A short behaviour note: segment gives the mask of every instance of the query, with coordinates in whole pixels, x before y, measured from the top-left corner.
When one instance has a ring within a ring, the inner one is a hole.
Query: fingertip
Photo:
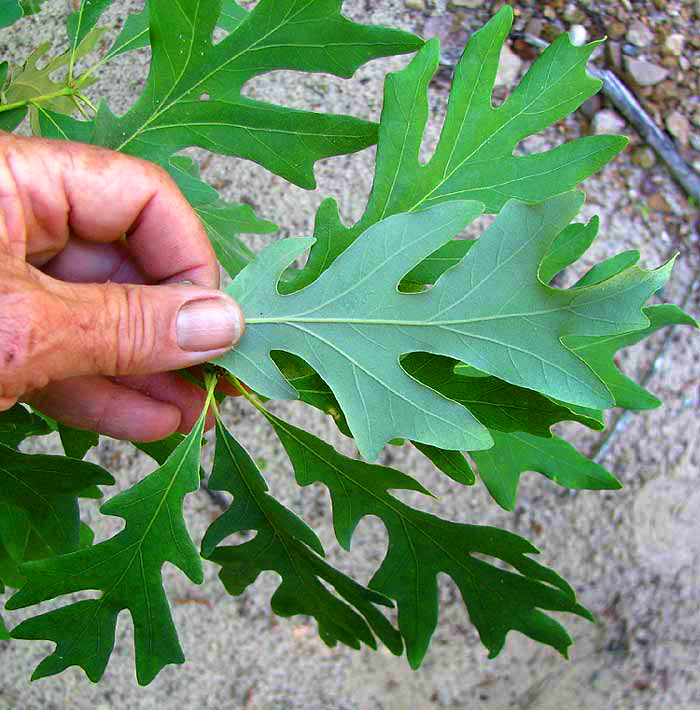
[[[197,297],[184,303],[178,313],[176,323],[177,343],[182,350],[191,353],[199,352],[206,353],[217,350],[225,352],[234,346],[241,339],[244,329],[243,314],[237,303],[225,293],[213,291],[209,294],[198,292]]]

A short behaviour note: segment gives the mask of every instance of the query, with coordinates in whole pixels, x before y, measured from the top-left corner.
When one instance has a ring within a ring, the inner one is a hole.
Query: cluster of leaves
[[[122,531],[97,545],[80,518],[80,498],[99,497],[112,476],[82,459],[99,437],[64,426],[20,405],[0,415],[0,584],[17,590],[5,607],[16,610],[89,589],[99,594],[29,618],[8,631],[0,619],[0,639],[51,639],[57,647],[35,670],[35,679],[78,665],[96,682],[102,676],[113,648],[117,615],[127,609],[133,620],[138,681],[146,685],[165,665],[184,661],[160,576],[164,561],[173,562],[196,584],[202,581],[202,557],[220,566],[220,579],[231,595],[240,595],[267,569],[282,579],[271,601],[275,614],[313,616],[326,644],[385,646],[419,667],[438,621],[438,573],[450,575],[490,656],[501,651],[508,631],[517,630],[566,654],[572,639],[548,611],[591,617],[564,579],[529,556],[537,551],[529,542],[503,530],[442,519],[405,504],[391,490],[431,493],[403,472],[370,463],[386,445],[413,445],[457,484],[473,486],[479,476],[499,506],[512,510],[521,473],[533,470],[570,489],[616,489],[616,478],[550,431],[556,422],[571,421],[602,431],[606,408],[649,409],[661,403],[617,369],[615,354],[667,325],[696,323],[673,304],[644,305],[669,277],[671,262],[649,272],[638,266],[639,253],[630,251],[596,265],[569,289],[552,286],[555,276],[576,262],[595,239],[599,222],[574,223],[583,199],[573,188],[621,151],[626,140],[615,136],[584,137],[535,155],[514,156],[515,145],[574,110],[600,88],[584,71],[595,42],[578,48],[563,34],[540,57],[501,107],[493,108],[491,96],[501,48],[513,21],[508,6],[471,38],[455,74],[440,142],[427,164],[418,158],[428,115],[428,86],[438,68],[439,45],[396,30],[353,23],[341,15],[342,0],[261,0],[250,13],[231,0],[150,0],[142,12],[129,16],[117,38],[92,68],[77,70],[103,37],[97,21],[112,0],[84,0],[68,21],[69,50],[39,66],[50,47],[39,47],[19,69],[0,63],[0,129],[17,129],[29,113],[35,134],[94,143],[156,161],[171,173],[201,218],[248,322],[242,343],[207,372],[205,386],[217,419],[216,454],[209,486],[233,494],[232,506],[210,526],[197,552],[183,521],[183,498],[199,488],[204,411],[190,435],[137,446],[160,464],[152,474],[102,505],[101,512],[125,520]],[[298,186],[313,189],[315,161],[377,144],[376,174],[366,210],[355,226],[344,226],[334,200],[321,203],[313,238],[284,238],[255,256],[236,235],[276,231],[247,206],[227,203],[200,178],[196,163],[176,153],[191,145],[253,161]],[[390,535],[386,556],[366,588],[327,563],[320,540],[308,525],[274,498],[254,460],[227,430],[212,393],[220,376],[228,377],[268,423],[287,453],[299,485],[323,484],[331,495],[335,536],[347,551],[358,522],[369,514],[380,519]],[[386,77],[383,113],[379,125],[348,116],[307,112],[250,100],[240,92],[247,80],[281,68],[348,77],[372,58],[415,51],[407,68]],[[151,68],[143,94],[129,112],[117,117],[103,101],[96,109],[83,93],[100,67],[124,52],[151,46]],[[350,458],[266,410],[263,398],[299,400],[330,415],[343,433],[354,438],[363,460]],[[58,431],[67,457],[23,453],[17,448],[26,438]],[[38,2],[11,0],[0,5],[0,27],[38,8]],[[484,212],[497,216],[477,240],[461,238],[462,229]],[[255,537],[236,546],[224,542],[240,531],[255,531]],[[307,248],[310,254],[302,269],[289,266]],[[381,611],[396,606],[398,629]],[[226,35],[214,44],[215,27]]]

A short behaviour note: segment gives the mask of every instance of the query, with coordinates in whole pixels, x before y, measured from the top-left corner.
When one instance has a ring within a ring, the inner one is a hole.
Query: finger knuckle
[[[45,300],[41,292],[31,291],[20,293],[0,294],[0,398],[17,398],[27,390],[43,387],[49,382],[42,369],[42,351],[46,344],[41,336],[46,308]]]
[[[102,344],[101,350],[105,353],[107,361],[101,369],[105,374],[119,375],[144,373],[156,346],[157,338],[155,327],[157,320],[151,304],[139,287],[115,284],[108,288],[106,309],[111,323],[111,329],[104,329],[108,340]]]

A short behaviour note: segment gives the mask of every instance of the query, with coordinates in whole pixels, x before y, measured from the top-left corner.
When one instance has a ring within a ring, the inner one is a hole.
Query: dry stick
[[[590,74],[603,82],[602,92],[635,129],[640,136],[656,153],[667,166],[672,175],[688,194],[700,204],[700,176],[691,169],[676,149],[673,142],[654,122],[647,112],[641,106],[634,95],[614,72],[588,64],[587,69]],[[530,44],[543,49],[549,46],[547,42],[528,33],[521,33],[520,37]]]
[[[653,121],[640,105],[634,96],[620,79],[611,71],[588,66],[589,73],[603,81],[603,92],[634,127],[640,136],[657,154],[666,165],[674,178],[695,201],[700,204],[700,177],[695,171],[691,169],[676,149],[672,141]]]

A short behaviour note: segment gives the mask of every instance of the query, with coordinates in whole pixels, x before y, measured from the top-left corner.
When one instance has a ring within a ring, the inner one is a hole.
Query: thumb
[[[20,299],[3,314],[14,322],[14,338],[9,339],[9,349],[4,354],[5,365],[14,366],[14,374],[3,370],[3,380],[12,376],[15,383],[24,382],[23,391],[42,388],[52,381],[85,375],[139,375],[185,368],[223,355],[239,340],[244,328],[242,313],[235,301],[220,291],[193,286],[172,285],[72,284],[51,280],[47,290],[32,291],[29,298]]]

